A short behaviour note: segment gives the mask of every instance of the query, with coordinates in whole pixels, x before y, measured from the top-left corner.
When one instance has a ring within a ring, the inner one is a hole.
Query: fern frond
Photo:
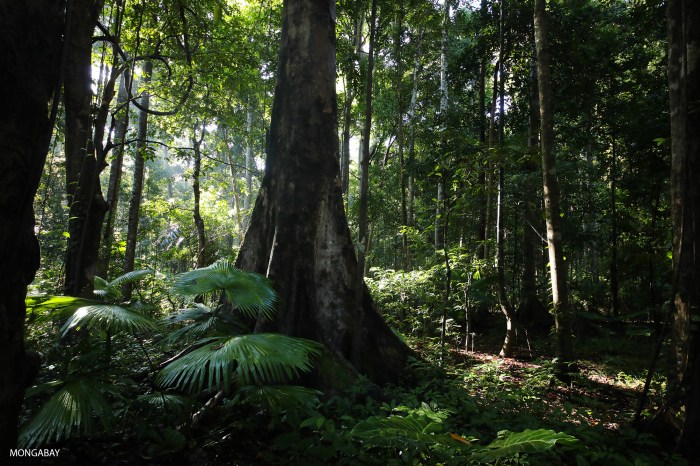
[[[276,382],[286,380],[312,369],[312,356],[320,354],[321,348],[317,342],[276,334],[263,333],[242,335],[231,337],[215,337],[200,341],[204,345],[172,362],[159,373],[157,380],[160,385],[166,387],[176,386],[191,392],[196,392],[205,387],[212,389],[228,389],[235,374],[244,384],[253,383]]]
[[[26,448],[59,441],[76,434],[81,435],[90,435],[96,430],[96,418],[104,428],[108,428],[111,415],[111,408],[100,392],[99,385],[92,381],[84,379],[77,379],[68,382],[49,399],[29,423],[22,430],[20,434],[20,444]]]
[[[260,275],[236,269],[229,260],[221,260],[207,267],[183,273],[176,277],[173,288],[176,293],[187,296],[194,296],[216,291],[223,290],[231,304],[247,315],[254,318],[261,312],[266,319],[271,319],[277,297],[268,280]]]
[[[106,304],[95,304],[78,308],[72,316],[66,321],[61,330],[63,336],[72,329],[78,327],[82,327],[91,328],[96,327],[102,330],[123,331],[131,332],[138,331],[153,330],[157,329],[157,325],[149,318],[139,313],[121,306]]]

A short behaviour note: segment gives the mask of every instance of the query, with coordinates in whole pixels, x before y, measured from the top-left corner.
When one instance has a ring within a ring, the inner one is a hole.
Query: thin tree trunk
[[[237,260],[238,267],[268,275],[280,297],[276,319],[272,322],[258,322],[258,330],[275,329],[285,334],[314,339],[324,344],[327,350],[319,364],[312,384],[328,388],[351,384],[353,372],[364,374],[376,382],[396,380],[402,375],[409,350],[386,325],[377,312],[367,288],[357,279],[360,273],[344,211],[341,190],[337,180],[339,175],[338,152],[334,16],[335,1],[285,0],[283,10],[282,37],[266,167],[249,228]],[[358,286],[362,294],[361,306],[357,305]]]
[[[610,184],[610,209],[611,223],[610,242],[611,246],[610,281],[611,300],[612,316],[619,316],[619,293],[618,270],[618,240],[616,187],[617,173],[617,141],[614,127],[611,136],[611,149]]]
[[[531,64],[529,89],[530,93],[529,108],[528,153],[523,169],[527,175],[523,203],[524,236],[523,241],[523,266],[520,295],[520,302],[516,314],[520,323],[530,330],[547,333],[552,322],[549,314],[541,303],[537,293],[536,277],[537,273],[536,260],[538,256],[537,252],[540,248],[540,239],[536,229],[540,222],[533,211],[533,206],[538,205],[537,198],[532,194],[537,192],[533,176],[537,171],[537,165],[534,160],[539,150],[539,131],[540,127],[539,108],[539,94],[537,88],[537,69],[534,59]]]
[[[414,224],[415,177],[413,165],[415,158],[415,116],[417,104],[418,90],[418,79],[421,63],[420,58],[423,32],[421,28],[418,33],[418,45],[412,75],[412,89],[410,106],[407,113],[408,119],[408,124],[410,128],[408,148],[407,167],[407,172],[406,226],[412,228]],[[409,238],[407,250],[407,270],[411,270],[411,247]]]
[[[244,198],[244,204],[243,208],[245,212],[244,221],[244,227],[247,228],[249,223],[250,215],[250,209],[252,204],[253,194],[253,175],[254,165],[253,142],[252,134],[253,126],[253,112],[250,106],[247,111],[246,128],[245,164],[245,168],[246,172],[245,176],[246,184],[246,192]]]
[[[477,240],[479,244],[476,255],[478,259],[485,259],[486,219],[486,176],[485,169],[481,160],[478,175],[478,199],[477,203],[479,211],[479,220],[477,224]],[[482,53],[479,75],[479,103],[478,107],[479,129],[479,140],[482,150],[486,150],[486,118],[485,114],[486,110],[485,99],[486,61],[485,53]]]
[[[139,122],[134,162],[133,182],[128,214],[127,234],[125,256],[123,272],[127,273],[134,270],[140,213],[140,208],[142,199],[146,150],[147,152],[148,120],[148,110],[150,106],[150,95],[147,89],[141,97],[141,104],[143,108],[139,114]],[[144,75],[141,85],[146,87],[150,84],[152,71],[152,62],[149,60],[144,62],[143,71]],[[124,286],[123,295],[125,300],[130,300],[134,284],[130,283]]]
[[[504,156],[505,106],[505,75],[504,71],[505,51],[505,0],[501,0],[500,5],[499,32],[499,93],[499,128],[499,152],[497,202],[497,262],[498,298],[501,310],[506,320],[506,332],[499,356],[509,358],[513,356],[515,339],[515,318],[513,309],[506,294],[505,273],[505,164]]]
[[[447,49],[449,41],[449,24],[450,0],[445,0],[443,8],[443,23],[441,47],[440,86],[440,115],[444,120],[447,115],[449,101],[448,94],[447,68],[448,64]],[[435,216],[435,223],[434,246],[436,250],[444,249],[445,244],[444,221],[445,223],[443,208],[445,201],[445,187],[444,174],[440,174],[437,185],[437,190]]]
[[[118,113],[115,117],[114,136],[114,145],[115,154],[111,164],[109,181],[106,201],[109,207],[106,217],[102,240],[102,254],[99,267],[98,275],[106,279],[109,275],[109,271],[114,234],[114,228],[116,217],[118,213],[118,204],[121,187],[121,182],[123,167],[123,160],[125,149],[124,143],[129,119],[129,105],[127,101],[127,72],[122,74],[116,105]]]
[[[566,269],[563,251],[559,202],[559,192],[554,149],[554,131],[549,50],[547,41],[546,0],[535,0],[534,23],[538,76],[538,87],[540,100],[541,141],[544,196],[551,283],[557,339],[557,352],[562,370],[567,371],[566,366],[574,360],[571,330],[571,314],[569,303]]]
[[[494,172],[492,150],[489,150],[486,165],[486,198],[484,240],[484,259],[490,260],[490,248],[488,242],[492,236],[493,210],[493,178]],[[494,68],[492,97],[488,135],[488,149],[495,149],[496,131],[496,110],[498,91],[498,72],[499,66],[498,62]]]
[[[396,56],[396,72],[397,76],[396,89],[397,106],[398,110],[397,125],[397,149],[399,161],[400,195],[401,222],[402,228],[402,268],[407,271],[409,262],[408,243],[408,235],[405,229],[408,225],[407,199],[406,186],[406,170],[404,154],[404,130],[403,107],[402,101],[403,97],[402,90],[403,73],[401,52],[403,39],[403,25],[404,5],[403,0],[399,0],[399,12],[397,28],[397,32],[395,40]]]
[[[372,0],[370,22],[369,26],[370,30],[370,35],[368,53],[367,78],[365,94],[365,115],[361,154],[359,166],[360,170],[359,200],[358,241],[358,281],[363,282],[367,249],[369,245],[368,230],[368,201],[369,179],[370,147],[372,110],[373,72],[374,64],[374,49],[376,33],[377,0]]]
[[[202,156],[201,151],[201,146],[204,139],[207,124],[203,123],[201,129],[202,133],[200,138],[196,139],[194,136],[196,129],[196,125],[193,131],[192,141],[194,149],[193,187],[194,200],[193,219],[197,234],[197,255],[196,268],[202,268],[207,265],[206,250],[207,241],[204,223],[200,211],[200,202],[201,192],[200,188],[201,160]]]
[[[229,163],[231,178],[231,183],[232,201],[236,223],[237,232],[236,233],[237,240],[239,244],[242,236],[245,232],[242,219],[240,204],[240,190],[236,182],[236,171],[233,153],[229,150],[227,153]]]
[[[41,363],[35,353],[25,352],[24,341],[25,300],[28,286],[32,281],[39,266],[39,246],[34,231],[34,217],[33,204],[50,145],[51,133],[57,111],[59,70],[61,65],[62,38],[64,34],[62,1],[7,1],[0,3],[0,109],[0,316],[0,449],[3,455],[17,446],[19,416],[25,388],[33,383]],[[49,116],[49,101],[54,104]]]

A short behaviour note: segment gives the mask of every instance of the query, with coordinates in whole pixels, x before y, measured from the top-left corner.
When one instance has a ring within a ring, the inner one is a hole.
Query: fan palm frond
[[[223,290],[231,304],[247,315],[254,318],[261,312],[269,320],[272,316],[274,307],[277,297],[268,280],[260,275],[236,269],[229,260],[221,260],[207,267],[183,273],[176,278],[173,287],[176,293],[188,296],[194,296],[216,291]]]
[[[182,413],[189,409],[192,401],[191,398],[159,392],[139,396],[136,400],[137,403],[145,403],[153,408],[166,410],[178,414]]]
[[[118,300],[121,296],[121,289],[123,285],[135,283],[147,276],[156,273],[152,270],[148,269],[143,269],[126,273],[109,282],[102,278],[97,276],[94,279],[94,294],[106,300]]]
[[[150,319],[144,315],[122,306],[101,303],[78,308],[70,318],[66,321],[61,330],[63,336],[72,329],[78,327],[82,327],[91,328],[96,327],[102,330],[123,331],[131,332],[138,331],[153,330],[157,329],[157,325]]]
[[[286,409],[301,405],[312,405],[318,403],[318,398],[323,392],[300,386],[282,385],[247,385],[240,388],[238,391],[244,402],[259,406],[266,406],[270,409],[274,410],[279,409]]]
[[[230,314],[219,313],[219,307],[212,308],[201,303],[194,303],[194,307],[186,309],[162,319],[162,323],[173,324],[186,323],[186,325],[175,330],[166,337],[165,342],[171,342],[196,338],[200,338],[208,333],[212,336],[234,335],[249,331],[248,326],[241,320],[234,315]]]
[[[102,395],[98,384],[93,381],[85,379],[77,379],[65,383],[43,406],[30,422],[22,430],[20,434],[20,442],[25,448],[60,441],[73,435],[89,435],[96,430],[96,418],[104,428],[108,428],[111,412],[110,406]]]
[[[312,369],[312,356],[320,354],[322,348],[317,342],[276,334],[263,333],[224,337],[215,337],[200,341],[202,346],[169,364],[160,373],[157,380],[160,385],[165,387],[176,386],[191,392],[199,391],[205,387],[212,389],[228,389],[235,373],[243,384],[252,383],[276,382],[287,380]]]

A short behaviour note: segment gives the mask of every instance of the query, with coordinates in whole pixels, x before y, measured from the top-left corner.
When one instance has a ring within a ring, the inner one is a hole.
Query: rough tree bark
[[[73,0],[67,4],[67,14],[70,31],[66,44],[66,75],[71,77],[65,81],[64,92],[65,114],[66,181],[69,207],[69,235],[65,261],[66,277],[64,290],[67,295],[91,297],[94,277],[98,264],[102,224],[108,207],[102,195],[99,176],[106,165],[103,157],[97,157],[93,140],[92,117],[91,61],[93,32],[104,2],[100,0]]]
[[[49,100],[57,100],[57,94],[63,31],[63,1],[26,0],[0,2],[0,15],[0,107],[0,355],[0,451],[6,456],[8,449],[17,447],[18,419],[25,387],[32,383],[40,362],[26,353],[23,344],[26,293],[39,264],[39,245],[34,233],[33,203],[49,147],[53,120],[48,115]]]
[[[571,318],[569,304],[566,269],[562,247],[561,225],[559,203],[559,188],[555,164],[553,109],[551,87],[549,50],[547,41],[546,0],[535,0],[534,13],[534,23],[538,76],[538,87],[540,102],[541,143],[544,195],[551,282],[552,286],[553,307],[557,337],[557,350],[561,370],[574,359],[571,331]]]
[[[667,21],[669,38],[668,69],[670,96],[672,161],[671,168],[671,188],[673,239],[674,300],[673,335],[676,370],[676,384],[680,402],[678,408],[682,422],[679,443],[680,450],[690,458],[698,460],[697,441],[700,436],[700,339],[700,249],[698,245],[700,213],[700,113],[697,106],[700,101],[700,5],[697,1],[685,0],[668,0]]]
[[[377,382],[395,381],[401,376],[409,350],[387,326],[377,312],[367,288],[357,280],[357,262],[343,207],[338,163],[337,108],[335,89],[335,2],[331,0],[285,0],[277,82],[275,91],[266,168],[248,231],[237,260],[238,267],[268,275],[281,298],[276,319],[271,323],[259,322],[258,329],[273,328],[285,334],[311,338],[323,343],[328,350],[318,367],[315,383],[326,388],[349,382],[348,371],[365,374]],[[357,302],[358,286],[362,300]]]

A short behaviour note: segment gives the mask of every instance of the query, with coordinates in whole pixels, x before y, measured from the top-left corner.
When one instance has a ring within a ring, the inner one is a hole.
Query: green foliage
[[[91,379],[80,378],[60,383],[60,388],[42,407],[32,420],[22,428],[20,435],[20,444],[26,448],[30,448],[61,441],[73,435],[90,435],[96,432],[98,422],[104,428],[108,428],[111,415],[111,407],[101,392],[101,384]]]
[[[161,371],[157,379],[158,383],[165,387],[178,387],[184,390],[195,393],[205,388],[209,390],[229,390],[234,376],[243,384],[286,381],[312,368],[311,357],[320,354],[320,346],[314,342],[277,334],[260,333],[228,337],[213,337],[202,340],[195,344],[197,348],[172,362]]]
[[[73,315],[66,321],[61,330],[62,335],[65,335],[72,330],[76,329],[85,328],[89,329],[96,328],[106,331],[116,331],[133,332],[153,330],[157,329],[157,325],[149,318],[137,312],[123,306],[106,304],[95,304],[88,306],[83,306],[77,309]]]
[[[249,317],[255,318],[259,312],[267,319],[271,318],[277,297],[266,278],[259,275],[237,270],[230,261],[224,259],[216,262],[210,266],[181,274],[175,280],[173,288],[176,293],[183,295],[195,296],[222,290],[231,304]]]
[[[577,444],[578,440],[569,434],[559,433],[546,429],[528,430],[522,432],[516,433],[505,431],[499,432],[498,438],[492,442],[482,450],[474,454],[473,458],[480,462],[489,462],[504,458],[509,458],[521,453],[534,453],[546,451],[552,449],[556,444],[572,446]]]

